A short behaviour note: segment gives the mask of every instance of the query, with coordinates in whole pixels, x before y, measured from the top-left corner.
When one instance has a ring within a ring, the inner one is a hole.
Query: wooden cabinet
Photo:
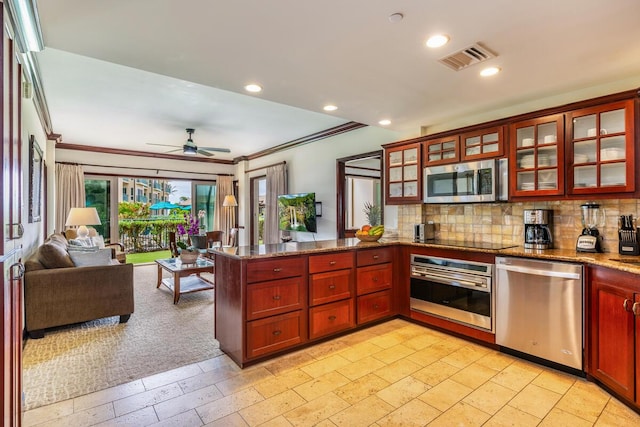
[[[499,126],[466,133],[461,135],[460,140],[460,145],[461,160],[465,161],[469,161],[489,158],[502,157],[505,153],[504,130],[504,126]]]
[[[385,149],[386,192],[385,200],[387,204],[396,204],[420,202],[422,198],[421,190],[422,178],[422,169],[420,164],[421,146],[420,142],[416,142],[396,147]]]
[[[599,193],[622,193],[635,191],[634,173],[635,169],[634,124],[634,100],[628,100],[579,110],[568,113],[567,175],[568,179],[567,193],[577,195]]]
[[[423,167],[454,163],[460,160],[460,139],[459,135],[453,135],[439,138],[427,140],[423,142]]]
[[[246,267],[246,358],[256,358],[307,341],[307,327],[307,258],[298,256],[252,261]]]
[[[350,251],[309,256],[309,307],[309,338],[313,339],[339,332],[355,326],[354,291],[354,252]]]
[[[638,275],[623,272],[607,268],[593,266],[589,268],[590,285],[589,290],[590,301],[589,308],[589,362],[588,373],[628,401],[637,405],[639,401],[638,396],[640,392],[640,325],[640,283]]]
[[[360,324],[380,319],[389,316],[393,314],[392,297],[391,290],[393,286],[393,251],[389,248],[374,249],[358,250],[357,255],[356,292],[357,298],[357,323]]]
[[[564,194],[564,115],[558,114],[515,123],[510,126],[510,183],[510,196],[514,197],[523,196],[551,196]]]

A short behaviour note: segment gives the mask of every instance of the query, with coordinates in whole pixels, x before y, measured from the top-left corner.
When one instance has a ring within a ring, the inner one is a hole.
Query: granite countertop
[[[617,253],[591,253],[577,252],[573,249],[556,249],[540,250],[526,249],[521,246],[505,247],[490,244],[478,245],[473,243],[457,242],[439,242],[435,241],[417,242],[410,239],[387,239],[383,238],[376,242],[361,242],[355,238],[304,242],[293,242],[274,244],[221,248],[218,252],[222,255],[238,259],[255,259],[329,252],[356,248],[360,249],[373,248],[397,245],[406,245],[420,247],[444,248],[472,252],[490,253],[501,256],[525,257],[546,260],[574,262],[603,266],[633,273],[640,274],[640,256],[621,255]]]

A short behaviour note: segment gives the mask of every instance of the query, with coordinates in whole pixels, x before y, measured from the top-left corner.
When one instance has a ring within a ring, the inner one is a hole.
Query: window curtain
[[[218,176],[216,183],[216,191],[214,215],[214,229],[224,231],[223,241],[229,243],[230,229],[236,226],[236,207],[224,207],[223,204],[225,196],[234,194],[233,185],[233,176]]]
[[[277,209],[277,196],[285,194],[287,190],[286,179],[286,164],[281,164],[266,168],[266,193],[265,208],[264,231],[264,241],[266,244],[275,243],[280,243],[280,239],[278,223],[279,219]]]
[[[56,164],[56,187],[55,232],[62,232],[66,230],[65,223],[69,212],[72,207],[85,207],[85,192],[83,167],[80,165],[60,164]]]

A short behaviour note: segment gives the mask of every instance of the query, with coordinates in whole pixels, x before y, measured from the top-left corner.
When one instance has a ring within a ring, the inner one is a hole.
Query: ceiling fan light
[[[184,145],[183,148],[183,154],[188,155],[195,155],[197,154],[197,150],[196,147],[188,145]]]

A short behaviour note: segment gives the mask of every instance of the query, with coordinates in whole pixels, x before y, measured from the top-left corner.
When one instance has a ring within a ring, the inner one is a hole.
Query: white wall
[[[385,129],[373,127],[366,127],[357,130],[250,161],[242,168],[249,170],[271,165],[283,161],[287,162],[289,193],[310,192],[316,192],[316,200],[322,202],[322,217],[318,219],[318,233],[298,233],[295,238],[300,241],[335,239],[337,235],[337,228],[336,159],[382,149],[380,145],[400,139],[398,133]],[[251,177],[264,175],[264,169],[237,177],[244,184],[240,187],[248,191],[242,191],[240,205],[248,206],[250,202],[249,195],[249,181]],[[250,221],[248,207],[245,212],[241,212],[240,217],[243,225],[248,228]],[[241,233],[240,240],[242,244],[248,244],[249,238],[248,233]]]

